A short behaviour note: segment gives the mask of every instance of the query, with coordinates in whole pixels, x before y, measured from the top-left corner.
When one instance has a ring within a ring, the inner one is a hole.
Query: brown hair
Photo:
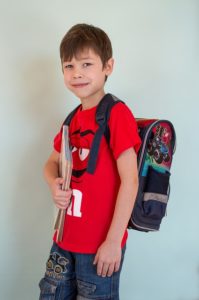
[[[105,32],[101,29],[92,25],[84,24],[77,24],[72,27],[66,34],[63,38],[60,45],[60,57],[62,62],[69,60],[70,61],[73,56],[77,56],[79,52],[87,48],[91,48],[94,52],[100,56],[104,68],[106,63],[112,56],[112,49],[111,42],[109,38]]]

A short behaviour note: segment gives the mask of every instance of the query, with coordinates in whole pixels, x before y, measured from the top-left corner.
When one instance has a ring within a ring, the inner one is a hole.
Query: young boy
[[[61,143],[61,129],[54,139],[54,149],[47,162],[44,169],[45,177],[50,188],[55,205],[59,208],[66,210],[63,238],[61,242],[54,241],[47,264],[45,276],[40,282],[40,300],[48,299],[63,300],[111,299],[119,300],[119,281],[127,237],[127,225],[133,208],[138,186],[137,161],[136,153],[139,149],[140,143],[135,120],[131,112],[125,104],[119,103],[112,108],[109,122],[110,136],[109,145],[103,135],[100,146],[96,168],[94,174],[89,174],[86,169],[90,150],[93,138],[98,126],[95,120],[95,115],[97,106],[105,94],[104,86],[108,76],[112,73],[114,61],[112,57],[112,48],[110,40],[104,31],[96,27],[85,24],[76,24],[65,34],[60,46],[60,54],[65,86],[80,99],[81,105],[71,122],[69,130],[70,143],[72,147],[73,165],[71,189],[67,191],[61,191],[62,179],[58,175],[58,166]]]

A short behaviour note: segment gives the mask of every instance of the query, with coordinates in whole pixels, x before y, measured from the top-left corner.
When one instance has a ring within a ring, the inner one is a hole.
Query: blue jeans
[[[122,258],[120,268],[118,272],[114,272],[111,277],[107,277],[97,276],[96,267],[93,263],[95,254],[83,254],[71,252],[62,249],[54,243],[51,249],[50,255],[46,265],[46,270],[44,278],[42,278],[39,284],[40,288],[40,296],[39,300],[84,300],[91,299],[104,300],[106,299],[119,300],[119,284],[120,274],[124,257],[125,247],[122,251]]]

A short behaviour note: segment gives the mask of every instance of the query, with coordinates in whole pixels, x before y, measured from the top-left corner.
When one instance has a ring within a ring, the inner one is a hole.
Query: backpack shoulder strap
[[[106,94],[102,99],[98,105],[96,113],[96,121],[99,126],[98,130],[96,132],[91,146],[87,170],[88,173],[93,174],[95,170],[101,140],[103,135],[105,135],[107,141],[109,144],[110,136],[110,131],[108,126],[108,122],[109,120],[112,107],[119,102],[123,102],[113,95],[111,94]]]
[[[63,123],[63,125],[65,125],[69,126],[74,116],[81,105],[82,104],[79,105],[68,114],[70,115],[68,115]]]

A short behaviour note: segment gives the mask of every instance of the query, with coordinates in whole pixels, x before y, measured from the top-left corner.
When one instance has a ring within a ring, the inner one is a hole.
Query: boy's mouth
[[[88,85],[90,83],[78,83],[76,84],[72,84],[73,87],[78,88],[84,87]]]

